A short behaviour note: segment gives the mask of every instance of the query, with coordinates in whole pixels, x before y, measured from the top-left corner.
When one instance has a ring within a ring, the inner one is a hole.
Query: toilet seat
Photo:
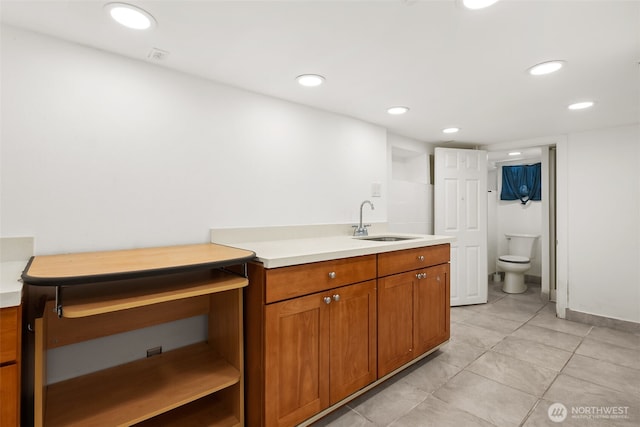
[[[522,256],[514,255],[503,255],[499,257],[499,260],[504,262],[520,264],[526,264],[530,262],[530,259],[526,257]]]

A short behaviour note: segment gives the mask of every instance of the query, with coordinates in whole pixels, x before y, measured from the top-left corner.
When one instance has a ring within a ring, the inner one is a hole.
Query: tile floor
[[[489,304],[451,308],[451,341],[428,357],[314,424],[314,427],[389,427],[546,426],[640,426],[640,335],[568,321],[556,318],[554,304],[541,302],[539,285],[530,285],[525,294],[511,295],[502,293],[501,284],[489,281]],[[554,421],[549,414],[549,407],[557,403],[564,405],[566,418],[561,422],[561,412],[556,412]]]

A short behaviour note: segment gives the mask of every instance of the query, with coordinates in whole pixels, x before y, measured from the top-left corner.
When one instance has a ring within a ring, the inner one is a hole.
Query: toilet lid
[[[530,262],[530,259],[526,257],[514,255],[504,255],[499,257],[499,260],[506,262],[517,263],[525,264]]]

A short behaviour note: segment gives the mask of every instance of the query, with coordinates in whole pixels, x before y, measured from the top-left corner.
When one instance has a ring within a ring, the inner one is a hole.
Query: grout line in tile
[[[566,374],[565,369],[574,356],[577,355],[595,360],[603,360],[580,354],[576,352],[583,343],[586,337],[599,341],[597,338],[590,337],[590,333],[594,330],[594,326],[576,322],[589,327],[585,335],[577,335],[573,333],[554,329],[540,325],[534,325],[530,322],[538,315],[548,309],[550,304],[555,304],[555,302],[547,301],[533,313],[530,317],[511,332],[504,334],[482,326],[466,323],[467,318],[457,323],[505,335],[489,348],[479,347],[459,341],[457,342],[464,345],[471,346],[479,350],[478,355],[461,367],[453,365],[459,370],[444,382],[429,392],[426,397],[403,414],[398,417],[387,424],[387,427],[411,411],[431,397],[440,401],[435,395],[436,392],[446,386],[463,371],[485,378],[496,383],[524,393],[532,396],[537,399],[519,425],[524,425],[545,399],[545,396],[558,380],[560,375],[565,375],[569,377],[595,385],[614,392],[620,392],[612,388],[591,381]],[[556,372],[554,377],[540,397],[532,395],[526,392],[478,374],[469,370],[468,367],[488,352],[493,350],[509,336],[511,336],[526,325],[533,326],[555,333],[566,334],[578,337],[578,344],[571,350],[556,347],[537,341],[528,339],[527,335],[516,337],[542,347],[547,347],[570,353],[570,355],[560,369]],[[476,305],[479,307],[488,305],[490,306],[509,297],[509,294],[503,295],[494,295],[496,299],[485,304]],[[350,409],[370,423],[375,424],[374,422],[352,407],[347,405]],[[498,322],[503,318],[492,313],[483,313],[486,315],[495,318]],[[476,310],[473,305],[466,307],[473,312],[482,312],[480,309]],[[527,304],[526,300],[510,298],[510,300]],[[444,404],[451,405],[462,412],[469,413],[445,401]],[[570,320],[558,318],[551,310],[556,319],[571,322]],[[456,342],[455,336],[451,336],[451,341]],[[609,361],[605,361],[618,366],[622,366]],[[608,344],[606,341],[600,341]],[[469,415],[478,416],[473,414]]]
[[[613,361],[601,359],[587,355],[583,354],[577,353],[574,351],[574,355],[590,359],[595,361],[608,363],[615,366],[636,371],[640,371],[640,369],[628,366],[613,362]],[[580,347],[581,343],[576,349],[576,350]]]
[[[579,323],[584,326],[589,326],[589,330],[588,331],[584,336],[582,335],[577,335],[573,333],[564,331],[562,331],[550,328],[543,325],[538,325],[532,324],[529,326],[534,326],[548,330],[562,333],[578,337],[582,340],[583,339],[590,333],[594,326]],[[556,319],[559,320],[576,323],[580,322],[575,322],[565,319],[559,318],[556,314]],[[533,318],[531,318],[525,323],[529,323]]]
[[[560,372],[564,375],[570,377],[579,381],[583,381],[601,388],[604,388],[613,392],[622,394],[626,393],[626,392],[614,389],[608,386],[603,385],[598,383],[596,383],[587,379],[581,378],[565,373]]]
[[[495,379],[473,371],[470,370],[466,372],[468,372],[482,377],[492,381],[496,383],[510,388],[516,390],[534,397],[538,398],[539,397],[529,392],[501,382]],[[520,361],[526,363],[530,365],[534,368],[536,368],[536,366],[528,362],[517,359]],[[552,383],[555,382],[556,379],[559,374],[559,372],[557,372]],[[545,389],[545,394],[548,389],[549,388]],[[542,393],[543,397],[544,393]],[[490,351],[489,349],[487,352]],[[466,370],[467,368],[463,369]],[[484,352],[483,355],[485,354]]]
[[[538,406],[541,402],[543,398],[541,396],[535,403],[526,415],[521,421],[519,425],[519,427],[522,427],[537,408]],[[555,378],[554,381],[555,383]]]

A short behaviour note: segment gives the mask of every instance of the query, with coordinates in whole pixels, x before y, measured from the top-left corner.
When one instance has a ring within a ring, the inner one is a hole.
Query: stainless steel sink
[[[416,239],[415,238],[417,237],[394,236],[372,236],[368,237],[359,237],[356,239],[363,240],[376,241],[387,242],[391,242]]]

